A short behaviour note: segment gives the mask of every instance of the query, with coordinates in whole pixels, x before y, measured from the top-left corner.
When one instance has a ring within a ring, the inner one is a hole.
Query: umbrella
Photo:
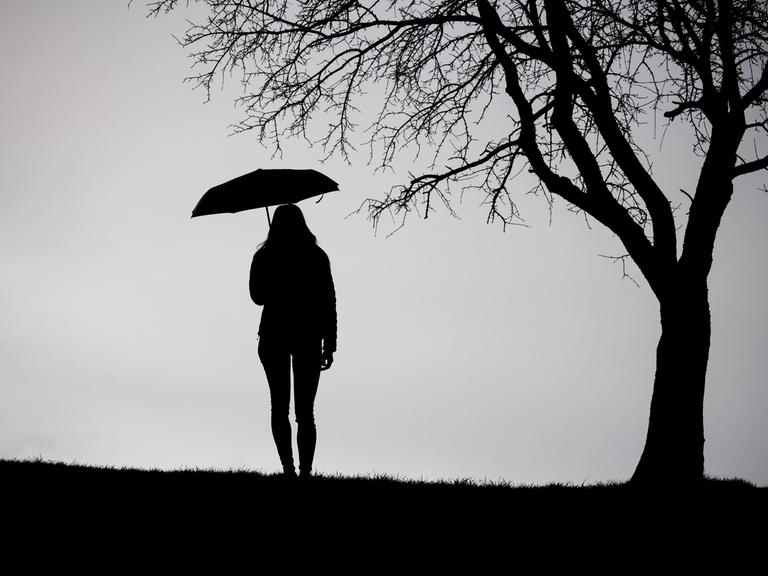
[[[192,217],[222,213],[234,213],[250,209],[263,207],[267,208],[267,215],[269,223],[269,213],[268,206],[297,202],[307,198],[338,190],[338,185],[334,180],[315,170],[281,169],[259,169],[238,177],[209,189],[201,198],[192,212]]]

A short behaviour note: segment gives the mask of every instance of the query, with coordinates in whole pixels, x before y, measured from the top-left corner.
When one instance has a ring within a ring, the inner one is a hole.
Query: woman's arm
[[[263,264],[264,257],[261,251],[257,251],[254,255],[251,266],[249,280],[249,286],[250,296],[253,302],[258,305],[264,305],[265,301],[265,284],[264,280],[265,272]]]
[[[323,333],[323,348],[324,352],[331,353],[335,352],[337,347],[337,323],[336,296],[334,283],[330,267],[330,262],[326,254],[323,252],[322,267],[322,279],[324,310]]]

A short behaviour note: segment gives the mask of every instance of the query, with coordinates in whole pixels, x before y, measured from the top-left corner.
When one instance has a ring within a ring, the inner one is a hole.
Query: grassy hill
[[[107,539],[117,543],[138,538],[146,545],[162,542],[172,547],[184,542],[251,542],[269,548],[287,543],[300,547],[310,545],[329,551],[321,542],[331,541],[333,548],[375,554],[417,552],[443,564],[477,549],[491,550],[496,554],[523,554],[544,545],[551,551],[543,558],[559,562],[565,549],[605,555],[644,544],[682,554],[683,538],[698,547],[711,540],[741,542],[741,559],[751,550],[746,542],[765,533],[768,491],[739,480],[708,480],[698,487],[664,487],[644,491],[625,484],[521,486],[506,484],[477,484],[467,481],[415,482],[385,476],[369,477],[316,476],[310,480],[287,480],[279,476],[246,471],[189,470],[164,471],[72,465],[34,460],[0,460],[0,479],[5,497],[4,523],[61,539],[76,535],[88,541]]]

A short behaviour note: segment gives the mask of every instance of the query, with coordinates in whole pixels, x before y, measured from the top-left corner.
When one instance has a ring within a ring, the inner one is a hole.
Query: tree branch
[[[768,169],[768,155],[767,155],[752,161],[743,163],[736,166],[732,172],[732,178],[734,178],[751,173],[766,169]]]

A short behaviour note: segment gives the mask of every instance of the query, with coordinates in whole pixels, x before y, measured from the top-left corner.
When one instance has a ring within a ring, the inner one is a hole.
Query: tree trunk
[[[631,480],[633,484],[654,484],[691,483],[701,481],[704,476],[704,446],[703,407],[705,383],[710,343],[711,325],[706,278],[696,282],[677,282],[660,300],[662,334],[657,349],[657,361],[646,442],[642,455]]]

